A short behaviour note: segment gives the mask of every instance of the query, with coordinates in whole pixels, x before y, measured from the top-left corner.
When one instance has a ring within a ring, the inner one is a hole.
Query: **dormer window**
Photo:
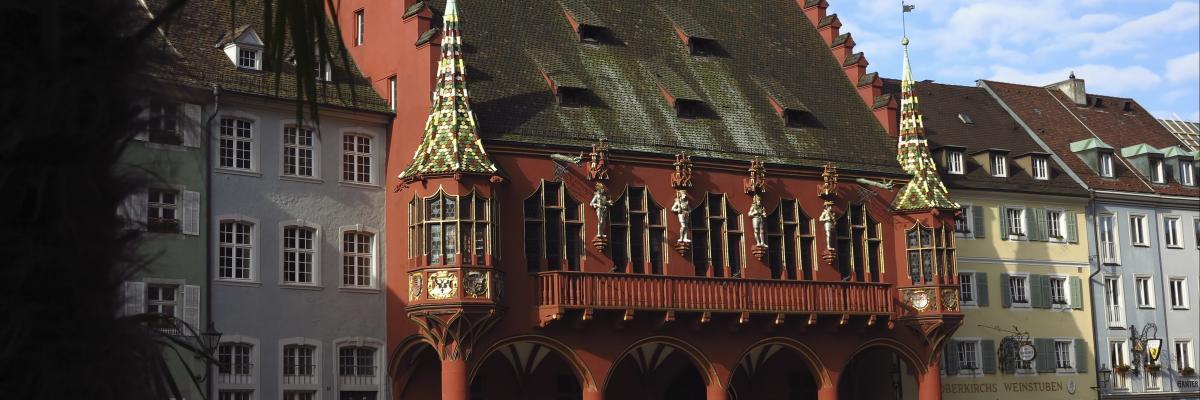
[[[719,119],[719,116],[689,84],[669,68],[661,65],[645,63],[643,67],[654,72],[658,89],[660,93],[670,106],[675,109],[679,118],[688,119]]]
[[[767,100],[778,116],[782,117],[786,127],[799,129],[808,126],[815,125],[815,120],[810,110],[795,96],[779,82],[769,78],[756,76],[752,78],[756,84],[768,94]]]
[[[676,34],[688,49],[690,54],[698,56],[720,56],[724,54],[715,37],[711,34],[697,21],[682,8],[674,7],[659,7],[671,22]]]
[[[1110,178],[1114,176],[1113,162],[1112,153],[1103,152],[1099,154],[1099,172],[1100,176]]]
[[[1048,180],[1050,176],[1048,159],[1045,157],[1032,157],[1032,175],[1034,179],[1041,180]]]
[[[535,50],[527,50],[526,53],[542,73],[543,78],[556,98],[558,104],[563,107],[576,108],[582,107],[592,102],[590,92],[585,83],[575,75],[569,67],[554,53]]]
[[[355,29],[355,33],[354,40],[355,46],[360,46],[364,44],[365,26],[365,10],[359,9],[354,12]]]
[[[1160,159],[1151,159],[1150,177],[1153,183],[1166,183],[1164,160]]]
[[[1007,169],[1007,158],[1006,154],[1000,153],[992,153],[990,156],[990,171],[992,176],[997,177],[1007,177],[1008,174]]]
[[[961,175],[965,173],[964,160],[964,155],[962,150],[948,150],[947,157],[947,169],[948,173],[953,174]]]
[[[961,122],[965,125],[972,126],[976,124],[973,121],[970,116],[964,113],[959,113],[958,116]]]
[[[238,51],[237,65],[241,68],[253,69],[258,70],[259,69],[259,53],[257,50],[246,48],[239,48]]]
[[[610,42],[614,41],[613,35],[603,20],[582,1],[568,0],[561,0],[560,4],[563,8],[567,21],[571,26],[579,38],[581,42],[595,44]]]
[[[255,70],[263,70],[262,57],[264,45],[262,41],[253,28],[247,25],[227,34],[218,45],[219,48],[223,42],[223,49],[231,62],[240,69]]]
[[[1179,163],[1180,167],[1179,180],[1181,184],[1189,186],[1195,185],[1195,176],[1194,178],[1195,170],[1194,163],[1191,161],[1182,161]]]

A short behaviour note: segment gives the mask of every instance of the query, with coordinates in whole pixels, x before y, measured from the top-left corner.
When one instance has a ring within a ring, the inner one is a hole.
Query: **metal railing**
[[[232,366],[232,368],[225,369],[223,368],[218,371],[217,382],[223,384],[254,384],[254,377],[251,371],[253,371],[253,364],[237,364]]]

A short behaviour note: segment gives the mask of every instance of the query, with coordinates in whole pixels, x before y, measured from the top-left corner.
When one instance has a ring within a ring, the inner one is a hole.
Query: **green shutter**
[[[982,340],[980,343],[980,350],[983,373],[988,374],[996,374],[996,354],[995,345],[992,340]]]
[[[1012,303],[1011,289],[1010,287],[1009,274],[1000,274],[1002,291],[1002,306],[1007,308],[1011,307]]]
[[[1077,277],[1069,277],[1069,284],[1071,288],[1071,297],[1070,301],[1072,309],[1083,309],[1083,304],[1082,295],[1083,289],[1081,279]]]
[[[1077,372],[1084,373],[1088,371],[1088,355],[1090,348],[1084,339],[1075,339],[1074,343],[1075,359],[1075,368]]]
[[[1031,304],[1032,308],[1050,308],[1050,304],[1048,288],[1048,283],[1049,279],[1043,275],[1038,275],[1034,274],[1028,276],[1026,284],[1029,292]]]
[[[1034,345],[1037,352],[1034,362],[1036,371],[1040,373],[1052,373],[1056,371],[1055,350],[1055,343],[1053,339],[1035,338]]]
[[[957,375],[960,368],[958,361],[959,354],[958,350],[957,341],[953,340],[949,340],[946,344],[943,352],[945,363],[945,368],[946,374],[950,376]]]
[[[1031,233],[1031,240],[1046,241],[1050,240],[1049,239],[1046,209],[1034,209],[1034,227]]]
[[[1070,243],[1078,243],[1077,228],[1077,221],[1076,213],[1072,211],[1065,211],[1065,220],[1067,241]]]
[[[982,272],[977,272],[975,276],[976,302],[978,306],[985,307],[989,305],[988,298],[988,287],[987,274]]]
[[[1037,215],[1040,209],[1032,208],[1026,208],[1023,214],[1025,224],[1025,228],[1024,232],[1025,236],[1023,239],[1032,241],[1035,240],[1040,240],[1039,230],[1040,231],[1039,219]]]
[[[982,206],[972,206],[973,228],[974,238],[981,238],[985,237],[985,231],[984,218],[983,214],[984,210]]]
[[[1007,214],[1008,208],[999,208],[1000,232],[999,237],[1003,240],[1008,240],[1009,232],[1009,222],[1007,218]]]

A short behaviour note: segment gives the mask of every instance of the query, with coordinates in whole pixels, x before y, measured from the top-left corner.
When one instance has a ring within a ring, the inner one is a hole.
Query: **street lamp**
[[[214,352],[216,347],[219,343],[222,333],[215,330],[214,325],[210,320],[207,325],[206,330],[200,333],[203,350],[211,356]]]
[[[1098,376],[1097,375],[1099,387],[1098,388],[1098,398],[1106,390],[1109,384],[1112,372],[1112,370],[1108,369],[1106,365],[1104,363],[1097,372]]]

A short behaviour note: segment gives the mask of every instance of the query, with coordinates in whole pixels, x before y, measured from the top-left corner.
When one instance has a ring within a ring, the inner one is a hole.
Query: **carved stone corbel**
[[[416,322],[420,330],[420,334],[432,343],[443,360],[466,360],[470,355],[476,342],[498,319],[498,312],[494,307],[475,310],[469,309],[445,310],[423,310],[409,313],[409,318]]]

